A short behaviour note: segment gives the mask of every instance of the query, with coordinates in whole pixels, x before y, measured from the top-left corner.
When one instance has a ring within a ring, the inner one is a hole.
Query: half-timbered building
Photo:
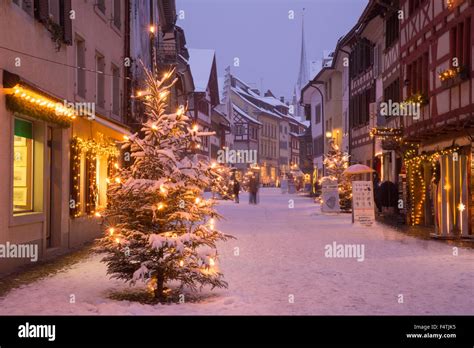
[[[189,61],[195,88],[193,95],[193,103],[194,107],[192,111],[194,123],[198,126],[200,132],[220,131],[217,129],[212,129],[212,114],[213,110],[219,103],[219,94],[215,51],[211,49],[189,49],[188,51],[190,56]],[[211,159],[211,136],[203,136],[200,143],[196,151],[202,159]]]
[[[472,237],[474,222],[473,138],[474,132],[473,97],[474,91],[473,70],[473,27],[474,3],[470,0],[401,0],[400,4],[404,17],[400,24],[401,86],[403,99],[410,103],[419,103],[421,108],[419,117],[405,117],[405,141],[416,144],[416,148],[407,154],[405,163],[409,186],[409,221],[413,224],[421,224],[434,226],[436,235],[442,237]]]

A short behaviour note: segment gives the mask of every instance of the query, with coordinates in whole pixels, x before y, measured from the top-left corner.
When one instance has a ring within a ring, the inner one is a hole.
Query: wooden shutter
[[[61,24],[63,31],[63,40],[66,45],[72,45],[73,42],[72,37],[72,21],[70,17],[70,15],[72,8],[71,4],[71,0],[62,0],[60,1],[61,7]]]
[[[123,0],[114,0],[114,12],[113,16],[114,20],[114,25],[118,28],[120,29],[121,27],[121,1]]]

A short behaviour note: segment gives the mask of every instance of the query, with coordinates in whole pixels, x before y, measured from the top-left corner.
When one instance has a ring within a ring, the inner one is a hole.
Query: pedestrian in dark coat
[[[236,204],[237,203],[239,203],[239,199],[240,185],[239,181],[236,178],[234,181],[233,188],[233,192]]]
[[[250,178],[249,185],[249,203],[252,204],[257,204],[258,183],[258,182],[255,176],[254,175]]]

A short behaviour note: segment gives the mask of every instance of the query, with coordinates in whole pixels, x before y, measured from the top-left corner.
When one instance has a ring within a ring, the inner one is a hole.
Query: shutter
[[[114,25],[118,28],[120,29],[121,27],[121,1],[123,0],[114,0]]]
[[[373,72],[374,78],[377,78],[379,75],[380,70],[379,69],[379,45],[375,45],[373,53],[374,53],[374,57]]]
[[[63,30],[63,40],[66,45],[72,45],[72,21],[70,17],[70,13],[72,9],[71,2],[71,0],[62,0],[60,1],[62,8],[62,13],[61,17],[62,21],[61,25]]]
[[[36,19],[43,23],[46,23],[49,17],[49,1],[47,0],[35,0],[35,6],[34,10]]]

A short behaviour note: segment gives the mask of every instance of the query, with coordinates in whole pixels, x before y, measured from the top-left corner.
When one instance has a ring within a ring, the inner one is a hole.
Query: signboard
[[[353,207],[353,222],[360,224],[364,226],[372,226],[375,220],[375,209],[373,189],[373,185],[372,181],[352,181]]]
[[[373,136],[388,137],[398,137],[403,135],[403,130],[399,128],[386,128],[379,127],[375,128],[372,128],[371,133]]]
[[[324,180],[322,186],[322,191],[321,195],[322,199],[321,212],[340,212],[339,197],[338,182],[335,180]]]

